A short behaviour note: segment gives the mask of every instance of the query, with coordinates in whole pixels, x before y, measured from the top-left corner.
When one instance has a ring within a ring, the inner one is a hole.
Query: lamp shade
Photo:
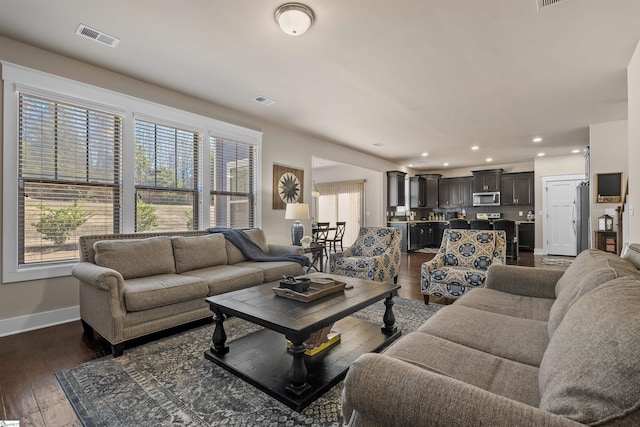
[[[285,219],[294,219],[292,220],[309,219],[309,207],[307,203],[290,203],[286,205],[285,215]]]
[[[300,3],[286,3],[277,8],[274,15],[276,21],[282,30],[284,32],[289,35],[296,36],[300,35],[307,31],[315,19],[312,9],[305,5]]]

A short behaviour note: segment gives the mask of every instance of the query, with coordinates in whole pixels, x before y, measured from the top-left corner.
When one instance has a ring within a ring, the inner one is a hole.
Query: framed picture
[[[622,172],[617,173],[600,173],[596,174],[597,189],[596,187],[597,195],[596,203],[620,203],[622,200]]]
[[[278,210],[284,210],[287,203],[303,203],[303,197],[304,170],[294,168],[286,166],[274,164],[273,167],[273,209]]]

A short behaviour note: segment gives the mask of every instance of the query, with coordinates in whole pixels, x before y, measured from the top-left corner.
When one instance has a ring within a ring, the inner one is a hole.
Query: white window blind
[[[362,224],[364,204],[365,185],[365,181],[346,181],[338,182],[318,183],[317,188],[320,193],[318,200],[318,222],[330,222],[333,226],[338,221],[346,221],[345,232],[343,242],[344,247],[350,246],[355,242]]]
[[[210,209],[211,226],[242,228],[251,228],[256,226],[256,145],[238,142],[212,137],[210,143],[211,194]]]
[[[18,163],[18,267],[78,259],[77,237],[82,234],[119,232],[120,214],[120,146],[122,138],[122,117],[117,114],[19,92],[18,127],[19,158]]]
[[[136,208],[135,228],[137,232],[163,230],[198,229],[197,189],[198,177],[198,146],[201,138],[198,132],[187,130],[141,120],[135,120],[135,137],[136,143],[135,168]]]

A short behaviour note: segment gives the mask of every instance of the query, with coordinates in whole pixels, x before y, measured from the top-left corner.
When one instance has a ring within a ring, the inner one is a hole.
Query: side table
[[[309,273],[312,268],[319,272],[324,272],[324,258],[325,246],[322,244],[316,242],[312,242],[309,247],[302,247],[305,254],[312,253],[311,261],[311,265],[308,267],[306,272]]]

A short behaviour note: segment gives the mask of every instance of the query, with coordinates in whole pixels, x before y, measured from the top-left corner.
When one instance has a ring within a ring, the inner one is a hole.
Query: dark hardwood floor
[[[20,420],[20,426],[82,426],[54,375],[59,371],[76,367],[83,363],[110,354],[109,344],[99,337],[90,339],[83,335],[83,329],[79,320],[64,324],[0,338],[0,420]],[[402,266],[398,282],[402,286],[399,292],[399,297],[423,300],[420,290],[420,270],[421,264],[432,258],[434,254],[412,253],[402,256]],[[529,253],[521,253],[518,265],[539,266],[539,257]],[[444,303],[440,298],[430,298],[432,303]]]

